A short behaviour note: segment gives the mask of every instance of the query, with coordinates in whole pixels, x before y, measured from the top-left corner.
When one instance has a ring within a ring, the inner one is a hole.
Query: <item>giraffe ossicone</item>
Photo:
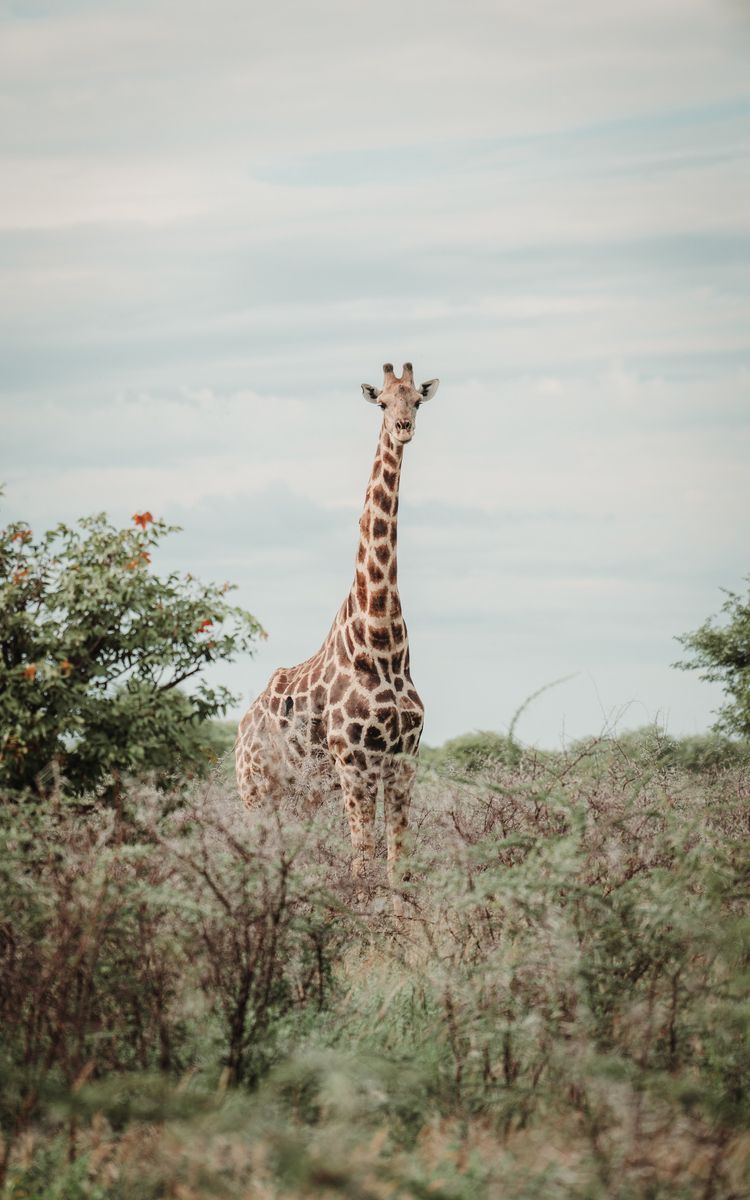
[[[241,798],[250,806],[294,792],[314,803],[332,789],[341,791],[352,839],[352,875],[361,876],[374,855],[375,802],[382,784],[386,833],[389,883],[396,885],[396,865],[403,852],[425,709],[410,676],[408,636],[400,604],[397,579],[397,513],[403,450],[414,434],[417,410],[438,391],[437,378],[415,387],[412,363],[405,363],[398,378],[391,364],[385,363],[382,388],[362,384],[365,399],[383,409],[383,419],[359,529],[354,581],[319,651],[298,666],[278,669],[240,722],[236,747],[236,772]],[[402,898],[393,890],[394,911],[402,912]]]

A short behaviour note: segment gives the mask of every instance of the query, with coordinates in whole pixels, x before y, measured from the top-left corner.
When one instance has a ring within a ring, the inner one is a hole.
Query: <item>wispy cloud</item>
[[[144,504],[185,525],[172,559],[218,578],[232,577],[273,634],[257,661],[226,676],[246,694],[260,688],[271,666],[308,655],[320,641],[348,584],[357,518],[378,419],[357,397],[360,381],[377,382],[380,361],[410,359],[443,387],[423,413],[404,471],[401,543],[402,587],[431,738],[504,721],[527,692],[554,676],[580,669],[579,681],[547,696],[527,715],[525,734],[548,741],[598,725],[602,706],[636,700],[633,720],[668,709],[676,729],[706,724],[711,690],[671,671],[674,634],[700,621],[748,568],[742,535],[750,441],[750,89],[747,83],[748,24],[735,6],[671,0],[615,6],[540,4],[388,0],[369,10],[330,0],[322,6],[179,3],[36,2],[6,5],[0,60],[5,185],[0,196],[2,424],[9,508],[42,523],[104,507],[122,519]]]

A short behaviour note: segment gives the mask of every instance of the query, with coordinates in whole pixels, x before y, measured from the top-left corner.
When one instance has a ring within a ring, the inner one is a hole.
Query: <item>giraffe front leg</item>
[[[343,795],[344,805],[350,828],[352,848],[351,874],[354,879],[362,879],[367,873],[369,863],[374,857],[375,843],[374,832],[377,786],[377,781],[365,776],[361,772],[340,763],[337,768]]]
[[[398,865],[400,859],[404,856],[408,831],[408,821],[409,809],[416,776],[416,760],[405,756],[396,760],[393,766],[384,778],[384,807],[387,842],[387,858],[388,880],[392,895],[393,914],[398,917],[403,916],[405,910],[403,893],[397,889],[401,878],[407,878],[399,874]]]

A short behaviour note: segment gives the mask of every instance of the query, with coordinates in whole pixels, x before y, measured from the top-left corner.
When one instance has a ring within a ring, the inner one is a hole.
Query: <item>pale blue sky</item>
[[[0,76],[4,184],[0,190],[2,477],[8,482],[5,513],[40,526],[104,508],[118,521],[145,507],[185,526],[168,553],[169,565],[240,584],[240,596],[271,634],[256,659],[224,671],[223,678],[249,701],[275,666],[299,661],[317,649],[350,583],[358,517],[377,435],[378,412],[361,402],[360,382],[379,383],[381,362],[413,360],[418,376],[443,381],[407,451],[402,485],[400,575],[416,681],[427,706],[426,738],[434,742],[471,728],[505,728],[524,696],[561,674],[577,677],[539,699],[522,718],[520,736],[546,745],[597,730],[617,715],[625,728],[661,716],[677,734],[707,727],[718,692],[669,666],[680,652],[673,635],[696,627],[750,571],[747,534],[750,439],[750,19],[740,2],[651,0],[622,5],[494,0],[260,5],[246,0],[56,3],[1,3]]]

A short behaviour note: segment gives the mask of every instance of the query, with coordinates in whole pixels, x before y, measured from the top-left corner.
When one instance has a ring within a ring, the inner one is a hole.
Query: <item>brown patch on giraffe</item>
[[[329,705],[335,705],[340,702],[348,689],[349,685],[349,680],[345,677],[339,674],[334,680],[330,689],[329,698]]]
[[[361,609],[365,609],[367,605],[367,589],[366,580],[364,575],[359,569],[356,573],[356,594],[358,603]]]
[[[358,722],[352,722],[347,727],[346,733],[351,743],[355,744],[359,743],[362,737],[363,729],[363,724]]]
[[[364,744],[368,749],[382,751],[388,750],[387,744],[380,729],[374,725],[369,725],[365,733]]]
[[[397,562],[395,556],[390,563],[388,575],[390,585],[395,585],[397,581]]]
[[[323,679],[326,684],[330,684],[334,678],[336,673],[336,668],[334,662],[329,662],[323,675]]]
[[[400,674],[402,668],[403,652],[398,653],[393,655],[391,659],[391,669],[395,676],[396,675]]]
[[[351,629],[354,640],[360,645],[366,645],[366,635],[364,622],[359,618],[352,621]]]
[[[392,725],[394,720],[399,718],[396,710],[389,706],[385,706],[376,710],[375,717],[380,725],[388,731]]]
[[[389,649],[391,643],[390,634],[387,628],[381,629],[372,629],[370,632],[370,640],[374,649],[379,650]]]
[[[383,463],[394,470],[396,470],[398,466],[398,461],[391,451],[386,449],[383,453]]]
[[[373,490],[373,499],[376,505],[384,512],[389,515],[391,511],[392,503],[392,497],[382,486],[376,486]]]
[[[389,539],[391,546],[395,548],[397,539],[397,527],[394,521],[390,526],[389,533]]]
[[[347,625],[344,630],[344,639],[348,656],[351,658],[355,652],[354,642],[350,628]]]
[[[378,686],[378,675],[373,660],[365,654],[359,654],[354,661],[354,667],[356,672],[362,676],[358,681],[361,686],[365,686],[370,690]]]
[[[311,699],[313,706],[317,710],[321,712],[326,702],[326,692],[324,688],[321,684],[317,684],[312,692]]]
[[[402,678],[396,677],[394,681],[394,686],[397,692],[401,692],[404,687],[404,682]]]
[[[354,764],[358,767],[360,771],[364,771],[367,766],[367,758],[365,754],[362,750],[354,750],[352,753],[351,758]]]
[[[358,718],[365,720],[370,716],[369,704],[366,698],[353,690],[348,697],[345,706],[346,712],[350,718]]]
[[[336,727],[344,726],[344,715],[343,710],[339,707],[334,707],[330,713],[329,718],[331,726]]]
[[[375,545],[374,549],[374,553],[381,564],[386,565],[391,557],[390,547],[386,544]]]
[[[357,562],[361,564],[364,560],[366,555],[366,546],[364,542],[361,542],[358,548],[357,557]]]
[[[395,471],[391,471],[384,469],[382,475],[383,481],[386,487],[391,491],[393,491],[396,481],[396,475]]]
[[[388,532],[388,522],[382,518],[376,517],[372,523],[372,534],[373,538],[384,538]]]
[[[385,614],[387,606],[388,596],[388,589],[380,589],[382,590],[372,592],[369,599],[369,613],[374,616],[381,616]]]
[[[394,645],[400,644],[404,635],[404,627],[402,622],[395,622],[391,627],[391,633]]]
[[[381,583],[385,577],[384,573],[378,565],[371,559],[369,559],[367,565],[367,569],[369,577],[372,583]]]
[[[409,731],[421,725],[423,718],[422,712],[415,710],[403,709],[400,714],[401,724],[403,731]]]
[[[277,678],[274,689],[276,693],[282,694],[286,690],[287,678],[286,673],[280,673]]]
[[[378,704],[394,703],[395,699],[393,691],[389,688],[385,688],[378,692],[374,697],[374,701]]]
[[[341,631],[337,637],[336,641],[337,657],[340,665],[346,667],[349,665],[349,657]]]

